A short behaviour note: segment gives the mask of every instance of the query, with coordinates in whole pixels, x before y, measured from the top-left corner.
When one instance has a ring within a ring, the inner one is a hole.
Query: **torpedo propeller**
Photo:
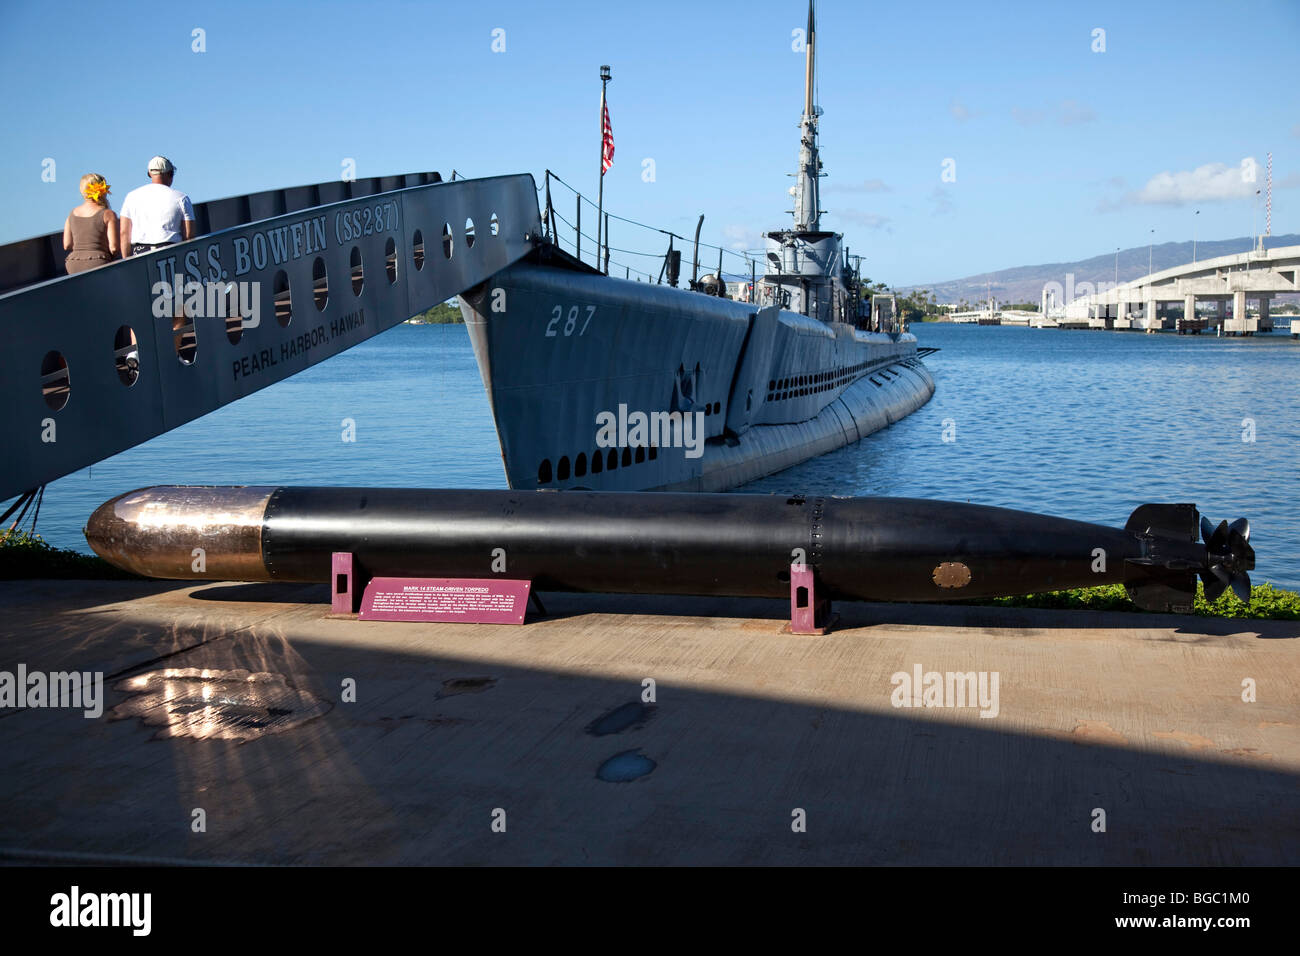
[[[1230,523],[1222,520],[1216,528],[1203,514],[1200,519],[1201,536],[1206,547],[1206,567],[1200,570],[1207,602],[1213,604],[1229,587],[1242,602],[1249,604],[1251,595],[1251,583],[1248,571],[1255,567],[1255,553],[1249,542],[1250,524],[1244,517]]]

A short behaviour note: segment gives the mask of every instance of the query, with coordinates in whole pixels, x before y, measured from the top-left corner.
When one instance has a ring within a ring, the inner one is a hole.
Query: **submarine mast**
[[[814,103],[815,65],[815,19],[813,5],[810,0],[806,34],[805,95],[804,108],[800,124],[801,132],[799,163],[795,192],[795,207],[793,211],[796,231],[820,231],[819,187],[820,164],[817,142],[817,119],[820,111]]]
[[[794,184],[789,191],[794,200],[793,227],[766,233],[766,264],[760,301],[765,305],[774,305],[829,323],[840,321],[860,324],[861,317],[856,286],[850,287],[839,234],[821,228],[820,188],[821,164],[817,140],[820,109],[814,102],[816,75],[816,31],[814,6],[810,0],[806,34],[805,59],[805,93],[800,126],[799,164]]]

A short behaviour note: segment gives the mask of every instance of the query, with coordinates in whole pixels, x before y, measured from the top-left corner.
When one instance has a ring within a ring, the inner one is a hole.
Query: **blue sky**
[[[0,243],[57,229],[77,197],[77,178],[92,169],[109,177],[115,208],[156,152],[170,156],[180,168],[176,184],[197,200],[339,177],[348,157],[362,176],[430,169],[476,176],[550,169],[594,196],[599,158],[598,66],[611,64],[610,106],[617,156],[604,185],[607,210],[687,234],[705,213],[704,241],[756,249],[761,230],[786,225],[802,91],[802,57],[790,48],[807,12],[800,0],[776,2],[331,3],[76,4],[4,0],[0,10],[4,216]],[[1300,230],[1300,2],[895,4],[822,1],[818,7],[825,225],[842,231],[870,277],[901,285],[1032,263],[1071,260],[1148,242],[1192,239],[1194,225],[1201,239],[1247,235],[1255,201],[1238,172],[1244,158],[1274,158],[1274,234]],[[614,223],[613,245],[659,251],[660,238]],[[657,271],[654,261],[615,253],[614,259]],[[956,182],[941,183],[944,159],[955,160]],[[206,53],[192,52],[194,28],[205,30]],[[46,158],[56,160],[56,182],[40,178]],[[492,52],[493,29],[504,29],[505,52]],[[642,181],[646,158],[654,159],[654,182]],[[1105,31],[1105,52],[1093,52],[1097,28]],[[573,200],[555,195],[569,219]]]

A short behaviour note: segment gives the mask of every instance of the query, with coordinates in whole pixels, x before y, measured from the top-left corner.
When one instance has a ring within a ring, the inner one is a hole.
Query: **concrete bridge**
[[[1300,245],[1215,257],[1163,270],[1104,291],[1078,297],[1057,311],[1057,322],[1061,327],[1193,332],[1218,327],[1223,334],[1251,334],[1274,329],[1269,309],[1270,299],[1280,293],[1300,293]],[[1257,302],[1255,314],[1248,313],[1247,301]],[[1295,333],[1300,322],[1294,322],[1291,329]]]
[[[1002,320],[1002,311],[991,306],[982,309],[959,311],[950,311],[947,315],[948,321],[958,324],[1000,325]]]

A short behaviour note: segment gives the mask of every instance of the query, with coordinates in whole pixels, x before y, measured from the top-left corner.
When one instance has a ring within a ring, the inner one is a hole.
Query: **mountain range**
[[[1077,261],[1021,266],[944,281],[901,288],[895,291],[907,293],[919,288],[930,290],[938,303],[983,303],[990,291],[999,302],[1038,303],[1044,285],[1052,281],[1065,285],[1067,274],[1073,274],[1075,282],[1114,282],[1117,269],[1119,282],[1143,277],[1148,271],[1148,246],[1119,250],[1118,257],[1112,252]],[[1150,268],[1156,272],[1191,262],[1193,258],[1193,242],[1163,242],[1150,248]],[[1249,251],[1252,242],[1249,237],[1220,240],[1200,240],[1195,243],[1195,258],[1199,260]],[[1269,236],[1265,240],[1266,249],[1300,244],[1300,234]]]

